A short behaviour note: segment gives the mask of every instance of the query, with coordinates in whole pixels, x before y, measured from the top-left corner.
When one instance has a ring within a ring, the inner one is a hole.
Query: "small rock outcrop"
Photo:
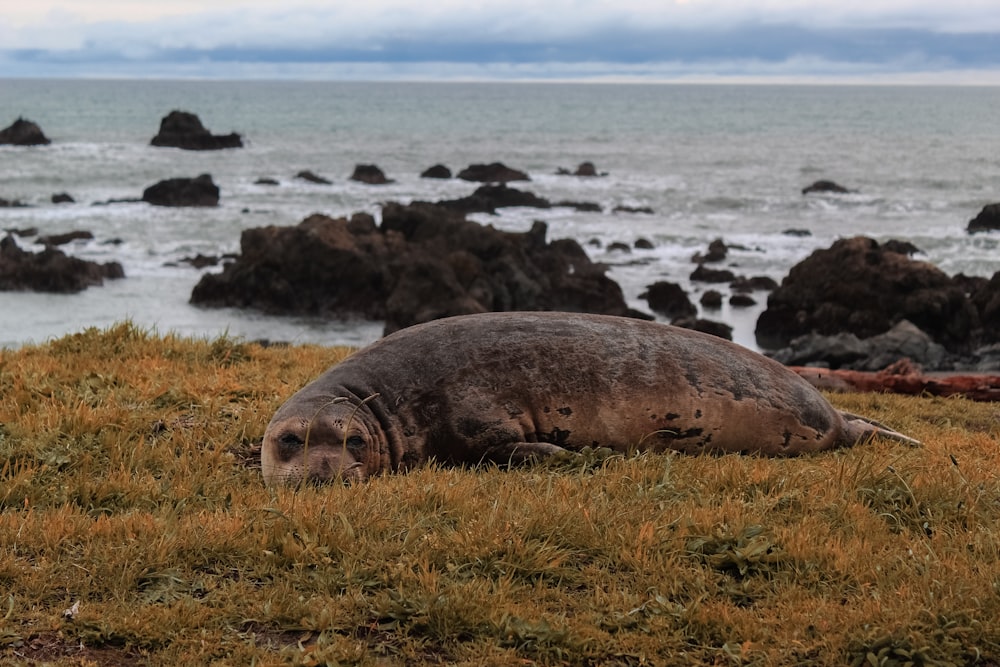
[[[659,281],[647,286],[645,291],[639,295],[639,299],[645,299],[652,311],[671,319],[682,317],[690,317],[697,314],[697,308],[690,300],[687,294],[681,286],[675,283],[667,281]]]
[[[234,132],[227,135],[214,135],[204,127],[197,115],[189,112],[174,110],[161,119],[159,131],[150,142],[151,146],[164,147],[172,147],[187,150],[214,150],[243,147],[243,143],[240,134]]]
[[[971,234],[981,232],[995,230],[1000,230],[1000,203],[986,204],[976,217],[970,220],[967,226],[967,232]]]
[[[142,200],[153,205],[173,207],[213,207],[219,204],[219,189],[214,183],[211,176],[206,173],[193,178],[174,178],[161,181],[145,189],[143,193]]]
[[[328,185],[332,183],[330,180],[320,176],[309,170],[302,170],[296,174],[296,178],[298,178],[312,183],[319,184]]]
[[[442,164],[436,164],[423,171],[420,175],[423,178],[448,180],[452,178],[452,171],[446,166]]]
[[[199,305],[249,307],[276,314],[305,314],[385,320],[385,332],[448,315],[510,310],[559,310],[639,316],[628,308],[619,286],[605,275],[606,267],[591,262],[579,244],[570,240],[546,241],[546,224],[537,222],[529,233],[508,233],[464,219],[461,215],[430,203],[399,204],[385,204],[380,227],[365,213],[341,220],[315,214],[294,227],[267,227],[244,230],[241,239],[241,255],[219,274],[205,274],[192,292],[191,302]]]
[[[960,285],[935,266],[887,249],[867,236],[838,240],[830,248],[818,250],[792,268],[779,287],[769,295],[767,307],[756,322],[756,342],[764,349],[778,349],[786,346],[795,338],[812,333],[828,336],[840,333],[851,333],[863,339],[885,332],[904,319],[908,320],[937,342],[950,349],[964,348],[979,325],[979,316]]]
[[[19,117],[14,123],[0,131],[0,144],[16,145],[23,146],[46,145],[51,143],[36,123]]]
[[[395,182],[387,178],[382,170],[377,166],[373,164],[357,164],[349,180],[351,180],[373,185],[381,185]]]
[[[530,181],[529,176],[524,172],[508,167],[502,163],[498,162],[487,164],[473,164],[459,172],[457,177],[463,180],[490,183],[505,183],[513,181]]]
[[[802,194],[805,195],[813,193],[823,193],[846,194],[851,192],[849,189],[833,181],[827,180],[818,180],[802,189]]]
[[[54,204],[75,203],[75,199],[67,193],[56,193],[51,196],[51,202]]]
[[[521,206],[545,209],[551,208],[551,202],[530,192],[519,190],[502,183],[483,185],[476,189],[472,195],[454,200],[445,200],[437,202],[438,206],[457,212],[465,214],[474,213],[495,213],[497,208]]]
[[[75,293],[92,286],[101,286],[104,280],[124,277],[122,266],[116,262],[102,264],[68,256],[61,251],[50,246],[37,253],[28,252],[18,246],[13,236],[9,235],[0,240],[0,291],[31,291],[65,293]]]

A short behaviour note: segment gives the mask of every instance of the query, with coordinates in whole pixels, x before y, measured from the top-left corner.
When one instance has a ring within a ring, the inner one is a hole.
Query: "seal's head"
[[[380,468],[378,439],[361,412],[364,402],[354,403],[345,398],[319,400],[295,401],[295,396],[277,412],[265,431],[261,453],[262,473],[266,484],[334,481],[361,482]]]

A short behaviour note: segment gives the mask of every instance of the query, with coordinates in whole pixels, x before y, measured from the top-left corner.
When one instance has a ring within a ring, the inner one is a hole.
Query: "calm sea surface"
[[[573,238],[585,244],[593,259],[607,263],[633,307],[649,310],[638,295],[656,279],[683,283],[695,301],[708,286],[690,283],[691,256],[717,237],[743,248],[731,251],[726,264],[740,275],[768,275],[779,281],[796,262],[843,236],[908,239],[945,272],[989,276],[1000,269],[1000,235],[966,235],[965,226],[984,205],[1000,199],[1000,88],[367,83],[0,80],[0,128],[23,116],[38,123],[54,143],[46,147],[0,147],[0,198],[21,200],[30,207],[0,209],[1,229],[36,227],[43,234],[89,229],[97,238],[62,248],[85,259],[122,262],[127,278],[73,295],[0,292],[0,346],[13,347],[127,319],[160,332],[358,345],[377,339],[382,323],[268,317],[251,312],[194,308],[187,301],[202,272],[176,262],[185,257],[238,251],[241,229],[266,225],[294,225],[314,211],[339,216],[365,210],[377,215],[381,202],[453,198],[471,193],[476,183],[419,179],[423,169],[442,162],[456,172],[472,163],[500,161],[531,174],[532,182],[513,185],[550,199],[598,202],[607,213],[585,213],[567,209],[504,209],[499,216],[476,215],[475,220],[522,232],[537,218],[549,222],[549,238]],[[174,108],[195,112],[213,133],[241,132],[248,147],[213,153],[149,147],[161,118]],[[143,189],[164,178],[210,173],[222,192],[218,209],[166,209],[139,203],[93,206],[93,202],[140,197]],[[735,325],[737,342],[753,347],[753,326],[767,296],[761,292],[757,308],[712,310],[703,315]],[[347,180],[357,163],[376,163],[396,183],[370,187]],[[822,177],[858,191],[848,195],[801,196],[801,188]],[[587,180],[555,175],[559,167],[573,169],[582,161],[592,161],[607,177]],[[607,251],[613,241],[631,243],[641,236],[654,242],[654,250]],[[292,178],[305,168],[326,177],[334,184],[314,185]],[[651,207],[654,214],[610,214],[615,205]],[[77,203],[54,205],[49,199],[67,191]],[[260,176],[279,179],[278,188],[254,184]],[[809,230],[809,237],[784,234],[787,229]],[[39,250],[29,239],[19,239],[23,248]]]

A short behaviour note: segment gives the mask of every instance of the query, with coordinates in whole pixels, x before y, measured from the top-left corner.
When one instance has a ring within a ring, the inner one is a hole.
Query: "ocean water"
[[[599,202],[603,213],[513,208],[471,218],[506,230],[525,231],[539,218],[549,224],[549,239],[572,238],[584,243],[593,260],[607,263],[632,306],[648,311],[640,292],[657,279],[681,282],[695,301],[713,285],[691,284],[692,256],[718,237],[737,247],[722,265],[743,276],[767,275],[779,281],[795,263],[844,236],[908,239],[945,272],[989,276],[1000,269],[1000,235],[967,235],[965,225],[984,205],[1000,199],[1000,88],[462,83],[379,83],[0,80],[0,127],[22,116],[37,122],[54,143],[44,147],[0,147],[0,197],[25,202],[27,208],[0,208],[0,229],[38,228],[41,235],[87,229],[96,239],[63,246],[64,252],[92,260],[121,262],[127,277],[71,296],[0,291],[0,347],[13,347],[127,319],[163,333],[362,345],[378,338],[382,323],[265,316],[251,311],[196,308],[187,301],[203,271],[176,262],[185,257],[236,252],[243,229],[266,225],[293,225],[315,211],[339,217],[363,210],[378,215],[381,202],[453,198],[471,193],[478,184],[418,178],[423,169],[441,162],[456,172],[472,163],[500,161],[529,173],[532,182],[512,184],[549,199]],[[192,111],[215,133],[241,132],[246,148],[214,152],[192,152],[148,146],[161,118],[173,109]],[[140,198],[143,189],[162,179],[210,173],[222,192],[216,209],[160,208],[141,203],[92,205],[113,198]],[[756,293],[757,307],[702,312],[703,316],[733,324],[736,342],[755,348],[753,329],[767,293]],[[395,183],[383,187],[348,180],[358,163],[376,163]],[[831,179],[856,191],[847,195],[801,195],[801,189],[817,179]],[[608,176],[588,179],[556,175],[557,168],[573,168],[589,160]],[[632,243],[641,236],[655,243],[654,250],[608,251],[611,242]],[[332,185],[313,185],[292,177],[307,168],[333,181]],[[616,205],[650,207],[654,214],[612,214]],[[67,191],[77,203],[56,205],[49,199]],[[277,188],[254,184],[260,176],[279,179]],[[40,250],[30,239],[18,239],[22,248]],[[808,230],[808,237],[784,234],[787,229]]]

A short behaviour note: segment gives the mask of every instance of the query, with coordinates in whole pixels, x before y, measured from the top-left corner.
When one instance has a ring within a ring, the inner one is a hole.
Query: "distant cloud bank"
[[[372,0],[368,11],[320,8],[289,11],[231,8],[124,22],[55,15],[18,25],[0,25],[0,77],[143,77],[365,79],[544,79],[708,80],[728,78],[917,81],[1000,84],[1000,18],[976,20],[973,13],[951,12],[934,27],[912,2],[904,9],[882,0],[883,13],[893,18],[876,21],[856,2],[856,26],[847,21],[849,0],[838,3],[836,13],[788,1],[783,11],[752,11],[752,2],[693,0],[683,3],[660,2],[674,13],[657,12],[640,0],[627,0],[613,13],[599,14],[594,3],[560,3],[488,16],[441,4],[433,10],[415,10]],[[711,9],[724,6],[733,11],[712,15]],[[577,5],[591,10],[573,12]]]

